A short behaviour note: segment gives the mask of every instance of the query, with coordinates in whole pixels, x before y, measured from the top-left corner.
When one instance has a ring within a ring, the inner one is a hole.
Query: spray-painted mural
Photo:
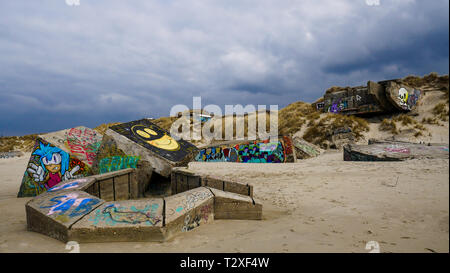
[[[95,159],[96,153],[101,143],[102,136],[94,130],[89,128],[79,126],[81,127],[72,128],[68,130],[65,134],[66,138],[64,142],[65,147],[70,151],[70,154],[78,158],[83,161],[91,167]]]
[[[111,157],[107,157],[100,159],[98,166],[100,175],[101,174],[128,168],[137,168],[137,164],[140,158],[139,156],[112,156]]]
[[[419,100],[420,95],[420,91],[415,89],[412,91],[408,92],[408,90],[403,87],[398,90],[398,95],[399,105],[405,110],[410,110],[416,105],[418,100]]]
[[[38,195],[44,192],[63,181],[75,178],[83,177],[90,174],[89,167],[81,161],[62,150],[41,139],[38,139],[35,145],[25,172],[23,177],[21,186],[17,197],[29,197]]]
[[[71,192],[66,194],[58,196],[53,197],[47,201],[48,204],[44,204],[39,207],[42,209],[49,209],[47,215],[50,216],[59,216],[60,219],[63,219],[62,214],[66,217],[71,218],[79,216],[91,211],[96,204],[100,203],[100,199],[93,197],[80,197],[78,193]]]
[[[99,208],[90,216],[89,221],[93,222],[94,226],[104,225],[109,226],[114,226],[118,224],[123,224],[136,225],[143,224],[149,226],[154,226],[161,222],[162,218],[157,209],[161,206],[157,203],[147,204],[145,207],[140,209],[133,205],[129,206],[122,205],[118,204],[110,204],[103,207]]]
[[[273,142],[265,141],[257,141],[238,144],[232,146],[224,145],[215,147],[211,147],[200,150],[195,159],[196,161],[207,162],[228,162],[251,163],[280,163],[289,162],[288,157],[293,154],[292,147],[292,143],[290,139],[285,137],[277,141]]]
[[[176,140],[171,137],[169,133],[146,119],[141,119],[143,120],[134,121],[113,126],[110,129],[124,136],[140,145],[161,156],[171,161],[177,162],[183,160],[189,154],[198,149],[195,146],[184,140]]]

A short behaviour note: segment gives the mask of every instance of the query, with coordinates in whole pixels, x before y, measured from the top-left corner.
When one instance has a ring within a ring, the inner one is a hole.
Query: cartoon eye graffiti
[[[61,163],[61,155],[58,153],[53,153],[51,160],[49,160],[45,157],[42,158],[42,163],[43,161],[44,165],[50,165],[54,164],[56,165]]]
[[[134,125],[131,129],[134,135],[138,137],[143,141],[158,148],[170,151],[177,151],[180,147],[179,143],[171,137],[165,133],[158,130],[154,130],[144,125]]]

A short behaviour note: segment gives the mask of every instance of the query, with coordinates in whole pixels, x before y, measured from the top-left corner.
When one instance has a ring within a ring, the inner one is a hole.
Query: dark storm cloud
[[[280,108],[294,101],[314,101],[331,85],[359,85],[371,80],[391,79],[411,74],[423,75],[433,71],[448,74],[448,1],[381,0],[379,6],[368,6],[364,0],[332,1],[138,1],[94,1],[80,0],[80,6],[67,6],[64,0],[30,1],[0,1],[0,134],[9,135],[51,131],[81,125],[93,127],[103,122],[124,121],[146,117],[167,116],[172,105],[183,104],[192,107],[192,96],[201,96],[203,105],[215,103],[224,108],[224,104],[278,104]]]

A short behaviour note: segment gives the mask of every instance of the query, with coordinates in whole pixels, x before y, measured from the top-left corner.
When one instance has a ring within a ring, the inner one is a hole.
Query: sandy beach
[[[397,162],[344,162],[342,151],[330,150],[318,157],[293,163],[279,164],[190,163],[189,168],[203,174],[212,174],[248,182],[254,186],[254,195],[263,205],[263,221],[235,220],[218,220],[178,236],[165,243],[139,242],[115,243],[92,243],[80,245],[80,252],[362,252],[366,252],[366,242],[377,241],[381,252],[449,252],[449,159],[428,159]],[[31,198],[16,198],[22,176],[29,158],[29,153],[17,158],[0,159],[0,252],[67,252],[64,243],[44,235],[26,231],[25,203]]]

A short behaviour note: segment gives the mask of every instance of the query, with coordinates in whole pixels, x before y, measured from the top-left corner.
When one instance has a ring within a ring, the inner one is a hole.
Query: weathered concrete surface
[[[341,149],[344,145],[349,144],[353,144],[354,142],[354,136],[351,129],[349,128],[340,128],[332,132],[331,139],[331,145],[329,145],[333,148]]]
[[[72,128],[63,130],[55,132],[39,135],[40,138],[65,151],[80,160],[86,164],[91,167],[95,159],[97,151],[100,145],[103,136],[95,130],[82,126]]]
[[[141,196],[144,192],[139,192],[139,188],[138,181],[136,175],[137,170],[129,168],[108,173],[91,176],[89,178],[96,180],[87,187],[83,188],[85,191],[106,201],[135,199]]]
[[[297,136],[296,136],[291,140],[293,140],[293,144],[295,148],[296,152],[296,157],[299,159],[305,159],[315,157],[321,154],[322,150],[320,147],[308,142],[305,140]]]
[[[88,177],[80,178],[64,181],[47,190],[48,193],[59,193],[67,191],[75,191],[73,190],[81,191],[85,191],[89,188],[97,181],[95,177],[94,176],[90,176]]]
[[[237,219],[258,220],[262,220],[262,205],[249,196],[223,191],[212,188],[210,189],[214,195],[215,202],[214,205],[214,215],[215,219]]]
[[[263,141],[228,141],[218,144],[211,145],[204,147],[200,150],[195,158],[196,161],[203,162],[227,162],[250,163],[279,163],[296,162],[296,157],[291,138],[287,136],[280,136],[277,141],[271,141],[267,140]]]
[[[420,158],[438,158],[449,159],[449,150],[448,144],[445,144],[430,146],[424,144],[420,144],[399,142],[389,142],[385,143],[381,143],[368,145],[351,145],[351,144],[344,146],[344,161],[396,161]]]
[[[201,225],[209,222],[214,219],[214,196],[208,188],[202,187],[194,189],[182,193],[171,196],[165,198],[165,205],[166,207],[165,218],[166,238],[169,238],[181,232],[188,231]]]
[[[409,111],[413,110],[421,96],[421,92],[420,91],[407,86],[403,84],[399,84],[393,81],[386,83],[386,94],[387,98],[392,104],[395,107],[399,110],[405,111]]]
[[[183,140],[176,140],[171,138],[169,133],[152,123],[147,119],[143,119],[113,126],[108,129],[105,134],[105,140],[102,144],[99,153],[100,157],[96,160],[102,160],[104,156],[130,156],[139,157],[139,162],[146,161],[153,167],[154,171],[165,177],[170,175],[172,167],[181,166],[185,166],[190,161],[197,152],[197,148],[188,142]]]
[[[192,171],[185,167],[172,168],[171,185],[172,194],[175,194],[187,191],[191,189],[197,188],[202,186],[206,186],[214,188],[221,190],[240,194],[244,195],[253,196],[253,186],[246,183],[236,181],[232,181],[228,179],[224,179],[219,177],[207,176],[202,176]]]
[[[164,202],[162,198],[157,199],[147,199],[107,202],[98,207],[88,215],[72,226],[69,233],[70,240],[81,242],[145,241],[164,241],[163,218]]]
[[[411,111],[417,103],[421,93],[419,90],[415,90],[403,84],[397,83],[396,80],[390,80],[386,81],[381,81],[377,83],[368,80],[367,86],[345,87],[333,87],[327,90],[322,101],[316,103],[316,109],[323,112],[340,113],[348,115],[359,114],[377,114],[388,113],[396,111]]]
[[[25,207],[27,216],[27,230],[44,234],[64,242],[68,241],[68,231],[70,227],[84,216],[103,203],[105,201],[81,191],[64,191],[60,192],[50,193],[48,192],[38,196],[28,202]]]
[[[96,153],[102,139],[102,135],[95,131],[86,127],[82,126],[41,135],[38,136],[23,177],[21,186],[17,197],[29,197],[38,195],[62,181],[88,176],[92,174],[91,167],[95,159]]]

